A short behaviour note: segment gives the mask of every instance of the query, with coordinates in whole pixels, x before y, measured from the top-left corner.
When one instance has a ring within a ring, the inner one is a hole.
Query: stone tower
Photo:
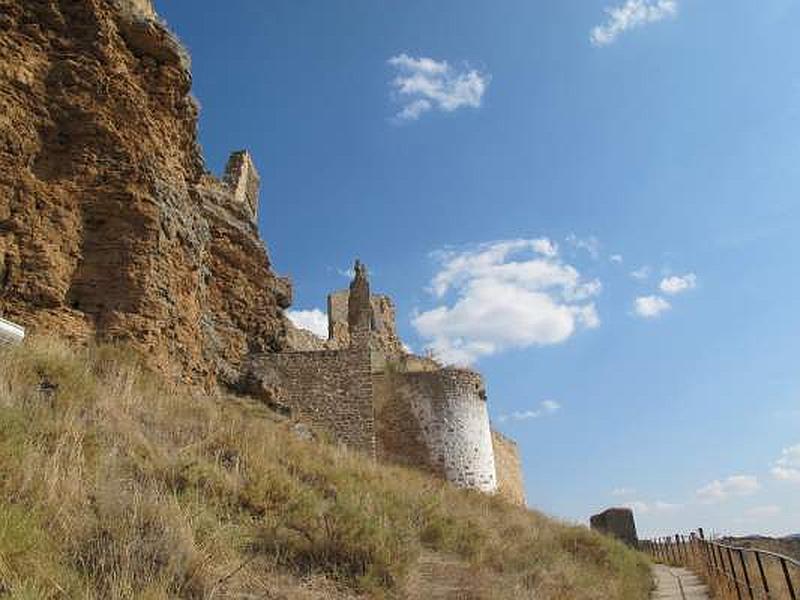
[[[350,285],[348,301],[348,328],[352,345],[368,345],[372,326],[372,310],[370,290],[366,267],[357,259],[354,267],[355,275]]]
[[[249,152],[242,150],[231,153],[225,169],[224,180],[233,193],[235,202],[243,207],[252,222],[257,222],[260,187],[260,177]]]

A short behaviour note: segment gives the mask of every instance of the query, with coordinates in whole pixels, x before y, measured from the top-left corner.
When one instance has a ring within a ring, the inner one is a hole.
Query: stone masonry
[[[513,503],[524,504],[521,465],[515,443],[491,431],[488,415],[485,387],[481,375],[469,369],[445,368],[430,358],[414,356],[404,349],[396,331],[394,304],[389,297],[371,294],[365,267],[357,261],[354,278],[348,290],[333,292],[328,299],[329,339],[323,340],[289,326],[286,336],[293,351],[259,356],[250,364],[248,389],[260,394],[266,401],[286,409],[326,431],[337,440],[374,452],[379,460],[403,464],[428,471],[459,486],[492,493],[497,492]]]
[[[286,409],[330,435],[334,440],[372,455],[376,455],[374,412],[369,340],[371,323],[370,291],[365,268],[357,261],[356,275],[350,287],[348,310],[349,346],[340,349],[260,354],[251,357],[244,385],[245,390],[256,394],[273,406]]]
[[[631,509],[627,508],[610,508],[591,517],[590,522],[591,529],[616,538],[634,548],[638,546],[638,538],[633,513]]]
[[[482,378],[478,373],[464,369],[446,368],[433,371],[381,373],[376,374],[376,408],[379,456],[389,460],[423,467],[460,486],[493,493],[498,488],[491,434]]]
[[[522,462],[516,442],[493,429],[492,436],[496,473],[498,484],[498,493],[513,503],[522,506],[526,505],[525,491],[522,476]]]
[[[332,439],[375,456],[416,465],[463,486],[493,492],[499,485],[497,468],[481,375],[468,370],[445,369],[434,360],[406,353],[396,333],[393,304],[388,297],[371,294],[366,268],[358,262],[350,289],[330,295],[330,339],[321,340],[292,326],[284,312],[292,303],[291,281],[276,275],[258,227],[260,177],[248,151],[233,152],[221,179],[206,168],[197,137],[198,106],[191,93],[192,77],[189,55],[147,0],[93,0],[89,2],[54,2],[50,0],[1,0],[0,75],[0,315],[34,335],[47,332],[79,344],[108,341],[125,342],[139,350],[152,367],[177,383],[213,390],[220,386],[254,393],[265,402],[326,432]],[[4,325],[5,336],[19,337],[17,330]]]
[[[340,350],[276,353],[263,354],[252,357],[249,366],[263,398],[274,407],[290,411],[293,416],[312,425],[329,436],[335,441],[375,456],[376,451],[374,415],[372,396],[372,381],[370,371],[368,349],[364,347],[355,347]],[[249,392],[257,391],[250,387]]]

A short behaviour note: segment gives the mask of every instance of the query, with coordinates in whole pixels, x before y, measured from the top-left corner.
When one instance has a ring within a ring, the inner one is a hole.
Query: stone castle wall
[[[494,492],[497,486],[492,440],[482,378],[479,374],[468,370],[447,368],[436,371],[403,373],[398,372],[375,375],[378,456],[387,460],[420,466],[432,471],[458,486]]]
[[[521,460],[516,442],[492,429],[492,439],[496,471],[498,493],[512,503],[521,506],[526,506],[526,501]]]
[[[310,352],[292,352],[260,355],[252,358],[249,367],[251,376],[257,378],[261,389],[272,391],[271,401],[277,405],[286,407],[296,416],[327,433],[336,441],[374,456],[376,452],[373,391],[368,348],[353,347],[348,349]]]
[[[377,356],[386,357],[398,356],[404,353],[396,328],[396,320],[394,304],[389,296],[376,294],[370,296],[371,345],[374,351],[374,360]],[[350,341],[350,333],[348,323],[348,309],[350,294],[349,290],[342,290],[331,293],[328,297],[329,342],[340,347],[347,346]]]

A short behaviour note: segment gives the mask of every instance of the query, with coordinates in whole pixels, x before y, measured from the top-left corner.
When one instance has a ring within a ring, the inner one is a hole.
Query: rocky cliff
[[[240,363],[247,353],[282,349],[287,329],[280,308],[290,304],[290,286],[272,273],[268,256],[256,230],[252,168],[239,175],[250,178],[243,186],[234,175],[221,182],[207,173],[198,145],[196,129],[198,109],[190,94],[191,78],[188,55],[154,13],[148,0],[0,0],[0,314],[35,331],[53,332],[77,340],[126,338],[147,351],[153,362],[190,382],[236,381]],[[242,153],[232,167],[241,169]]]

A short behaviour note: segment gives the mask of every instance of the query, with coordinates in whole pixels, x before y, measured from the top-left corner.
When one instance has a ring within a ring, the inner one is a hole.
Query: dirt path
[[[706,600],[710,598],[706,587],[696,575],[687,569],[655,565],[654,570],[657,586],[653,596],[653,600]]]
[[[471,578],[468,566],[462,561],[454,557],[444,556],[426,551],[422,555],[417,566],[404,591],[404,597],[410,600],[469,600],[482,597]]]

